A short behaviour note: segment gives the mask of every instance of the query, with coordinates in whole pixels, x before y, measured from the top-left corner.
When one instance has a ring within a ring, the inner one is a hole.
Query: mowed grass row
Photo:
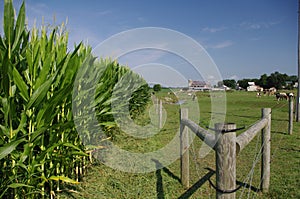
[[[300,124],[295,122],[293,134],[288,136],[288,101],[276,101],[275,96],[264,96],[257,98],[255,92],[226,92],[227,100],[227,107],[226,122],[231,122],[236,123],[237,127],[243,127],[248,128],[261,118],[261,108],[272,108],[271,151],[271,180],[270,189],[268,194],[264,194],[257,192],[260,185],[260,134],[254,138],[250,144],[237,156],[237,181],[249,185],[237,191],[237,198],[300,198],[299,185],[299,163],[300,157],[299,136]],[[178,160],[164,168],[153,172],[141,174],[127,173],[112,169],[99,162],[93,165],[89,170],[87,175],[79,186],[71,187],[69,193],[62,196],[64,198],[74,197],[77,198],[192,198],[215,198],[215,190],[210,186],[208,181],[191,190],[184,190],[180,183],[180,161]],[[148,139],[136,139],[123,132],[117,132],[116,138],[112,142],[127,151],[144,153],[156,150],[166,145],[175,136],[179,126],[179,113],[180,105],[171,103],[164,103],[163,106],[167,113],[167,120],[162,130],[154,136]],[[190,147],[190,186],[194,185],[210,171],[208,169],[215,170],[215,155],[213,150],[205,157],[200,159],[199,151],[202,146],[202,141],[196,137]],[[203,92],[197,92],[197,98],[200,110],[200,121],[196,121],[204,128],[209,125],[211,114],[211,100],[210,95],[215,93]],[[164,99],[170,98],[176,101],[176,97],[169,94],[170,90],[164,90],[156,94],[159,98]],[[239,130],[237,134],[244,132],[244,130]],[[215,175],[211,179],[215,183]],[[142,119],[150,119],[146,117]]]

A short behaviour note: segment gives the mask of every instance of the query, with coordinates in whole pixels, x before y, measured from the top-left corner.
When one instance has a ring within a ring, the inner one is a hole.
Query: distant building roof
[[[190,86],[195,87],[203,87],[207,85],[205,81],[192,81],[190,85]]]
[[[196,80],[197,81],[191,80],[189,80],[188,83],[190,89],[194,89],[198,90],[199,88],[199,90],[206,89],[211,89],[211,85],[208,83],[204,81],[200,81]]]

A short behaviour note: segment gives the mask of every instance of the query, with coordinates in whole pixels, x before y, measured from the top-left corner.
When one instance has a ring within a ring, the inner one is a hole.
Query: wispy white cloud
[[[40,27],[38,26],[43,25],[53,25],[55,26],[57,22],[59,26],[60,24],[67,21],[67,17],[63,18],[61,14],[50,11],[49,12],[50,8],[46,4],[42,3],[27,3],[26,6],[26,15],[27,17],[26,22],[30,28],[34,26]]]
[[[254,37],[249,39],[252,41],[258,41],[262,39],[261,37]]]
[[[241,78],[237,75],[233,75],[231,76],[227,79],[232,79],[236,80],[236,81],[240,79]]]
[[[136,19],[140,22],[145,22],[145,18],[143,17],[139,17]]]
[[[77,28],[75,29],[73,28],[69,30],[70,34],[69,35],[69,47],[73,47],[75,43],[77,44],[81,42],[82,41],[83,43],[91,45],[92,47],[96,47],[102,40],[103,42],[103,35],[98,35],[94,32],[90,30],[87,28]]]
[[[96,15],[101,16],[105,16],[113,13],[112,10],[101,10],[103,11],[99,11],[95,13]]]
[[[42,3],[33,3],[31,4],[27,3],[26,6],[27,11],[27,15],[35,16],[39,17],[40,16],[44,16],[48,14],[49,16],[49,12],[47,12],[48,8],[48,6],[46,4]]]
[[[262,29],[269,28],[273,26],[277,25],[281,23],[281,20],[277,21],[263,22],[251,22],[245,21],[239,24],[240,27],[247,30],[257,30]]]
[[[222,31],[227,29],[227,27],[223,26],[222,27],[212,28],[208,27],[202,28],[202,30],[200,31],[207,32],[214,33]]]
[[[233,41],[227,40],[222,42],[215,44],[205,46],[208,48],[215,49],[220,49],[228,47],[233,45],[234,43]]]
[[[145,50],[140,50],[134,51],[130,53],[126,54],[121,57],[120,57],[119,61],[124,64],[127,65],[135,67],[136,66],[145,64],[150,63],[154,63],[159,62],[160,58],[161,58],[167,55],[168,54],[164,51],[160,50],[143,49]]]

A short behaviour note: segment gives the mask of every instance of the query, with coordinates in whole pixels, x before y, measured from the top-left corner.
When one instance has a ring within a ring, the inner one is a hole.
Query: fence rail
[[[236,124],[230,123],[219,123],[215,124],[215,134],[212,134],[192,121],[188,119],[188,109],[180,109],[180,141],[181,169],[181,180],[182,184],[185,188],[189,188],[189,143],[188,128],[198,137],[215,151],[216,155],[216,199],[235,199],[236,181],[236,155],[242,151],[261,130],[262,141],[261,145],[262,149],[261,178],[261,183],[260,187],[262,192],[268,192],[270,181],[270,145],[271,137],[270,139],[271,125],[271,108],[264,108],[262,111],[262,116],[260,120],[243,133],[236,138]]]

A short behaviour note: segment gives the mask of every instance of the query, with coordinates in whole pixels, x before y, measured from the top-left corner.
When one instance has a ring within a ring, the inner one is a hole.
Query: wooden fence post
[[[293,97],[294,96],[289,96],[289,123],[288,134],[291,135],[293,131],[293,115],[294,107],[293,103],[294,105],[293,100],[294,102]]]
[[[224,193],[217,190],[221,190],[228,191],[236,189],[236,132],[227,132],[236,129],[236,124],[230,123],[226,124],[220,123],[215,124],[217,142],[216,147],[216,185],[217,189],[216,196],[217,199],[235,199],[235,192],[231,193]]]
[[[159,129],[161,129],[162,128],[163,118],[162,119],[163,115],[162,102],[162,100],[159,100]]]
[[[155,102],[156,100],[155,105],[156,103],[155,109],[157,115],[159,112],[159,99],[157,98],[155,98]]]
[[[180,110],[180,142],[181,168],[181,182],[183,186],[185,189],[189,188],[189,149],[188,151],[189,143],[188,128],[184,125],[182,124],[181,120],[184,119],[188,119],[188,109],[184,108]]]
[[[261,173],[261,184],[260,188],[262,192],[268,192],[269,188],[270,180],[270,162],[271,138],[271,109],[269,108],[263,108],[262,111],[262,118],[266,118],[268,119],[268,123],[267,124],[262,130],[262,154]]]

